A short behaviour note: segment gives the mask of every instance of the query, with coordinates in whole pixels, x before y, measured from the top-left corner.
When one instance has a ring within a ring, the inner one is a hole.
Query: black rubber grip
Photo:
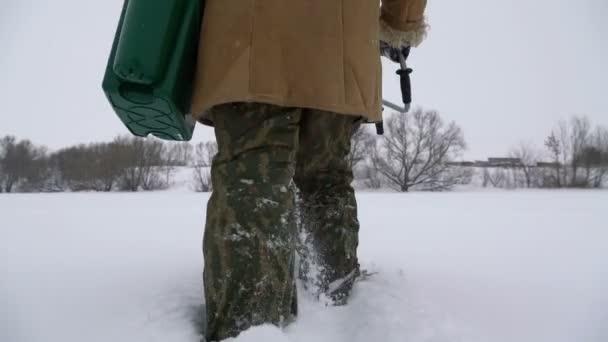
[[[377,136],[378,135],[383,135],[384,133],[384,126],[382,121],[375,123],[376,129]]]
[[[396,72],[400,77],[402,97],[403,103],[407,105],[412,103],[412,99],[411,80],[410,75],[414,70],[410,68],[405,69],[401,69]]]

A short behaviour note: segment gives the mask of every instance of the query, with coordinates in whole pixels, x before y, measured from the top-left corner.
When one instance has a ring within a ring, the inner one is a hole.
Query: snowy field
[[[395,194],[359,193],[361,230],[360,258],[364,267],[378,274],[357,286],[352,301],[347,307],[327,308],[301,293],[299,320],[284,331],[269,327],[258,327],[241,335],[235,342],[450,342],[469,341],[492,342],[608,342],[608,191],[539,191],[531,192],[472,192]],[[202,266],[201,239],[207,195],[178,191],[149,193],[0,195],[0,341],[125,342],[151,341],[192,342],[200,341],[195,322],[202,298]]]

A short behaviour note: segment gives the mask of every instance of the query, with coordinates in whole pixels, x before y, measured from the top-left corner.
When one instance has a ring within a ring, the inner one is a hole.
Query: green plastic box
[[[204,7],[204,0],[125,0],[118,28],[107,65],[102,87],[116,114],[134,135],[144,137],[151,134],[159,138],[168,140],[187,141],[192,138],[195,122],[189,114],[201,23]]]

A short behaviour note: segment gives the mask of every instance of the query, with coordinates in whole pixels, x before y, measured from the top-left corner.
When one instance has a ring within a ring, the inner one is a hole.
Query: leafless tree
[[[490,186],[497,188],[509,188],[513,187],[507,175],[507,169],[499,167],[484,167],[483,170],[483,181],[482,185],[484,188]]]
[[[212,190],[212,184],[210,170],[213,158],[217,153],[218,148],[216,142],[199,142],[194,149],[194,166],[193,170],[194,188],[196,192],[208,192]]]
[[[521,142],[519,145],[512,149],[508,156],[521,160],[520,164],[511,166],[514,173],[521,171],[523,175],[525,187],[530,188],[540,185],[540,171],[536,163],[541,160],[542,153],[530,143]],[[516,175],[514,175],[515,182],[519,183]]]
[[[124,136],[120,136],[110,143],[98,143],[71,147],[59,151],[52,156],[50,162],[58,171],[58,178],[73,191],[111,191],[116,188],[129,191],[164,189],[169,186],[170,174],[173,169],[171,155],[167,150],[167,145],[158,139],[146,139]]]
[[[378,170],[386,179],[389,186],[398,191],[406,192],[413,188],[432,191],[448,189],[461,182],[466,175],[462,172],[453,172],[447,163],[459,156],[466,146],[462,131],[454,122],[445,126],[437,112],[419,109],[407,115],[396,114],[388,119],[386,134],[380,138],[373,154],[374,162]]]
[[[593,131],[592,125],[588,118],[583,116],[576,116],[567,121],[561,121],[544,142],[553,163],[553,171],[549,176],[550,182],[556,187],[587,187],[592,185],[592,175],[593,163],[597,162],[601,157],[601,150],[595,137],[598,133]],[[583,177],[580,172],[582,170],[586,171]]]
[[[46,157],[46,149],[41,147],[37,147],[28,140],[18,140],[12,136],[5,136],[0,141],[0,186],[3,192],[13,192],[16,186],[22,186],[25,192],[38,186],[40,181],[44,179],[44,172],[47,172],[45,163]]]
[[[86,147],[84,144],[63,149],[55,153],[51,158],[54,164],[57,168],[62,180],[70,190],[74,191],[97,190],[97,184],[95,184],[91,181],[94,177],[92,175],[92,161],[87,159]]]
[[[599,188],[603,186],[606,178],[608,177],[608,129],[604,127],[597,127],[592,134],[590,138],[590,145],[585,148],[581,154],[580,159],[585,171],[585,181],[590,187]]]
[[[54,154],[50,154],[45,158],[44,165],[46,169],[44,176],[43,175],[44,179],[39,187],[34,191],[41,192],[62,192],[67,190],[67,185],[63,178],[59,168],[58,162]]]
[[[362,125],[355,130],[352,136],[351,141],[351,147],[350,152],[348,156],[348,161],[351,167],[354,168],[362,162],[365,162],[370,155],[371,147],[375,142],[375,136],[370,131],[367,125]]]
[[[13,136],[4,136],[0,141],[0,192],[11,192],[14,185],[18,180],[15,174],[15,172],[11,172],[11,167],[7,164],[11,164],[10,159],[15,157],[10,156],[15,153],[11,151],[15,149],[16,142],[16,138]]]
[[[153,190],[163,189],[169,186],[168,181],[169,177],[163,177],[169,166],[165,157],[165,146],[162,141],[154,138],[118,137],[114,142],[118,147],[121,158],[129,165],[124,169],[119,181],[120,190],[133,191],[137,191],[140,189],[148,191]]]
[[[369,164],[365,166],[364,175],[364,184],[367,188],[374,189],[380,189],[384,184],[383,176],[379,171],[379,165],[380,157],[376,156],[378,149],[373,145],[372,147]]]
[[[568,134],[569,141],[567,145],[570,147],[568,159],[569,159],[571,165],[570,170],[571,168],[570,186],[584,187],[588,186],[585,180],[580,180],[578,172],[583,165],[584,162],[583,157],[585,150],[590,147],[591,131],[591,125],[590,120],[586,117],[573,117],[570,122],[570,126],[562,124],[565,128],[563,128]]]
[[[192,153],[193,149],[192,145],[188,142],[171,142],[169,147],[166,150],[166,159],[168,164],[172,166],[186,166],[192,163]]]
[[[46,148],[42,147],[35,147],[34,157],[31,161],[27,171],[26,172],[24,178],[19,187],[20,192],[55,192],[64,190],[64,188],[61,184],[57,182],[56,174],[56,170],[51,163],[51,158],[47,155]]]
[[[553,130],[550,135],[545,139],[545,145],[547,149],[553,165],[553,172],[546,175],[544,182],[543,182],[545,186],[552,186],[560,188],[563,184],[562,177],[562,169],[563,165],[562,158],[563,154],[562,151],[563,149],[561,140],[557,136]]]
[[[80,145],[60,150],[51,157],[51,163],[55,165],[62,181],[73,191],[111,191],[114,187],[129,164],[128,157],[123,155],[123,150],[117,142],[110,143],[98,143],[87,145]]]

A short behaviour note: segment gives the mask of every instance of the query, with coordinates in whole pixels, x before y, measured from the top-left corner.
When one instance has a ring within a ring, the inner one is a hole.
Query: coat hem
[[[381,106],[379,104],[378,112],[375,114],[364,108],[349,107],[342,104],[330,105],[313,105],[307,103],[290,100],[267,96],[259,95],[245,98],[239,97],[223,99],[223,100],[210,101],[202,106],[201,110],[194,111],[192,114],[195,120],[205,125],[212,126],[213,124],[208,114],[213,107],[218,105],[235,102],[256,102],[286,107],[291,107],[306,108],[326,111],[346,115],[363,117],[370,122],[376,122],[382,120]]]

